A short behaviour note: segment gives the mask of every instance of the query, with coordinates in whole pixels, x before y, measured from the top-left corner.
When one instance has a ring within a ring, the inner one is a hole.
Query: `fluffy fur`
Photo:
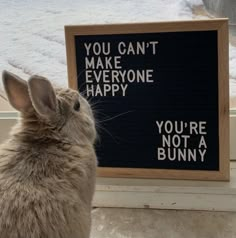
[[[11,133],[11,138],[2,145],[0,151],[0,238],[89,238],[91,219],[91,203],[94,191],[96,163],[96,157],[93,146],[96,136],[94,118],[88,102],[76,91],[69,89],[54,89],[48,80],[38,76],[34,76],[29,79],[28,83],[14,75],[5,71],[3,75],[4,86],[10,102],[22,115],[21,120]]]

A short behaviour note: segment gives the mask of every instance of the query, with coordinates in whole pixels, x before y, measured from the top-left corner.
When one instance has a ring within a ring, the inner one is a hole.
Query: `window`
[[[139,2],[122,0],[118,1],[78,1],[74,0],[68,1],[60,0],[47,2],[39,0],[35,2],[29,1],[0,1],[0,34],[1,32],[0,58],[1,72],[4,68],[26,79],[33,74],[39,74],[47,77],[54,82],[59,85],[67,86],[67,74],[66,57],[64,35],[64,25],[75,24],[86,24],[136,22],[149,22],[175,20],[198,19],[208,19],[216,17],[228,16],[230,18],[229,23],[229,41],[230,90],[231,128],[231,144],[236,140],[236,18],[235,14],[236,8],[236,2],[220,0],[216,2],[213,0],[182,0],[178,1],[172,0],[163,1],[159,0],[152,0]],[[3,91],[2,83],[0,81],[0,116],[3,121],[13,120],[17,115],[5,99],[5,95]],[[231,159],[236,157],[236,149],[231,145]]]

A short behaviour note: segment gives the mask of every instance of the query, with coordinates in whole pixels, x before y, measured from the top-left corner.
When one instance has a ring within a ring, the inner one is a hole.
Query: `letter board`
[[[229,139],[228,58],[228,37],[227,20],[223,19],[213,20],[176,22],[113,25],[71,26],[65,26],[69,85],[73,88],[82,92],[88,97],[94,109],[99,137],[96,147],[99,162],[98,175],[116,177],[170,178],[185,179],[216,180],[229,180]]]

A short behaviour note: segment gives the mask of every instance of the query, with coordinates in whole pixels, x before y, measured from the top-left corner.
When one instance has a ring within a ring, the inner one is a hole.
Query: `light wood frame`
[[[216,30],[218,38],[218,94],[219,102],[218,101],[219,112],[219,171],[186,170],[162,169],[130,168],[121,168],[99,167],[97,170],[97,175],[103,177],[126,177],[149,178],[180,179],[214,180],[228,181],[230,177],[229,160],[229,98],[228,47],[228,19],[216,19],[212,20],[204,20],[184,21],[170,22],[150,23],[128,24],[98,25],[65,26],[66,49],[67,53],[67,63],[68,71],[69,87],[78,90],[77,79],[75,41],[75,35],[90,35],[113,34],[145,33],[162,32],[203,31]]]

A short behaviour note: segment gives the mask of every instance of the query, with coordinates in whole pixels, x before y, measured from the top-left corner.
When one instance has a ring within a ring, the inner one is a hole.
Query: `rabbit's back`
[[[65,144],[51,144],[26,146],[23,144],[14,146],[14,141],[11,141],[4,145],[0,153],[0,230],[1,238],[64,238],[89,237],[91,205],[94,187],[96,161],[96,157],[93,149],[89,146],[83,146],[83,147]]]

